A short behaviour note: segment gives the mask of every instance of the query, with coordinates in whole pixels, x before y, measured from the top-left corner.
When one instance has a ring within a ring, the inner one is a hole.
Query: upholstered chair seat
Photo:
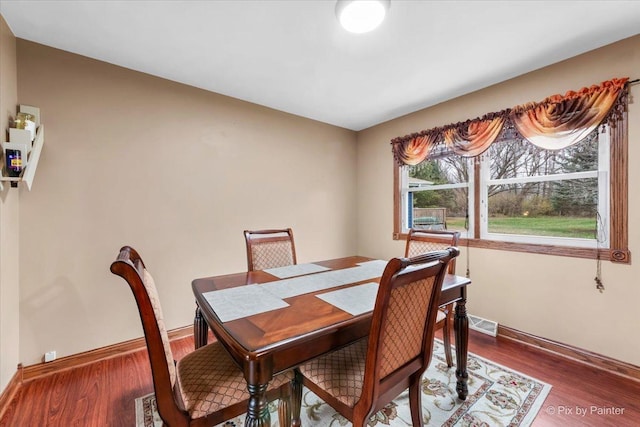
[[[329,354],[310,361],[299,368],[301,374],[324,390],[346,406],[352,408],[360,398],[364,386],[365,365],[367,346],[367,339],[362,339],[355,343]]]
[[[186,355],[176,364],[177,384],[176,391],[180,398],[181,406],[190,414],[191,418],[200,418],[224,409],[240,402],[246,403],[250,396],[247,387],[247,382],[241,372],[219,342],[214,342]],[[292,371],[274,376],[269,385],[270,389],[278,388],[288,383],[293,377]]]

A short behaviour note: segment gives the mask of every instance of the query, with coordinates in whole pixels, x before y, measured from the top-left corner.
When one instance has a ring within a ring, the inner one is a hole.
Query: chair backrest
[[[410,229],[407,237],[405,253],[405,257],[414,257],[432,251],[442,250],[450,247],[454,247],[458,246],[460,232],[456,231],[440,230],[432,230]],[[448,272],[455,275],[456,263],[455,258],[449,262]]]
[[[186,413],[179,408],[174,398],[173,388],[176,381],[176,369],[156,287],[153,279],[147,270],[144,263],[136,250],[128,246],[124,246],[120,250],[116,260],[112,263],[110,268],[112,273],[122,277],[129,285],[136,300],[145,336],[151,367],[158,411],[164,420],[184,419]]]
[[[389,261],[382,276],[372,316],[372,323],[368,341],[363,391],[359,404],[376,411],[389,402],[410,385],[410,379],[422,375],[430,363],[438,305],[447,264],[459,254],[458,248],[451,247],[442,251],[436,251],[410,258],[395,258]]]
[[[255,231],[245,230],[244,233],[246,243],[248,271],[267,269],[297,264],[292,228],[285,229],[253,230]]]

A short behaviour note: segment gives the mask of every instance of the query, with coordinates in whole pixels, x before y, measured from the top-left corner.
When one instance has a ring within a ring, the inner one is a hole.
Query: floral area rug
[[[528,426],[532,423],[550,390],[551,386],[533,378],[487,360],[471,353],[468,354],[469,394],[465,402],[457,399],[456,386],[455,367],[448,368],[444,357],[442,341],[435,339],[434,352],[429,368],[423,376],[422,395],[424,426]],[[302,425],[306,427],[343,427],[352,425],[312,392],[304,387],[301,414]],[[406,391],[369,420],[368,427],[399,426],[406,427],[411,425],[408,395]],[[155,398],[153,394],[136,399],[136,427],[158,427],[163,424],[156,411]],[[222,427],[237,427],[244,426],[244,415],[218,425]],[[278,426],[277,401],[270,403],[271,421],[273,426]]]

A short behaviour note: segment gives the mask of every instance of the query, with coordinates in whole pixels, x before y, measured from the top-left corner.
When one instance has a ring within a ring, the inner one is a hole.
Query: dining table
[[[250,397],[244,426],[270,426],[270,418],[265,395],[269,382],[273,376],[368,336],[377,287],[387,262],[360,256],[349,256],[334,259],[270,269],[198,278],[192,281],[192,288],[198,307],[196,313],[196,347],[206,344],[208,327],[243,371]],[[456,302],[454,317],[456,363],[456,391],[459,398],[464,401],[468,394],[467,382],[468,322],[466,310],[466,287],[472,282],[466,277],[447,274],[444,279],[439,303],[441,307]],[[300,402],[291,402],[293,426],[298,425]]]

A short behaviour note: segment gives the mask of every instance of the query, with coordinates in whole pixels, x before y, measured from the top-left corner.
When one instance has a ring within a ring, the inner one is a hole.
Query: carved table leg
[[[303,388],[301,379],[300,374],[297,368],[294,371],[294,378],[291,382],[291,427],[301,427],[300,413],[301,411],[302,393]]]
[[[208,326],[205,320],[202,315],[201,310],[198,304],[196,302],[197,306],[195,311],[194,324],[194,338],[195,350],[207,344],[208,340]]]
[[[468,389],[467,385],[468,379],[467,365],[468,343],[468,319],[466,309],[466,290],[463,289],[463,298],[457,302],[455,310],[455,340],[456,362],[456,375],[457,381],[456,390],[460,399],[465,400],[468,394]]]
[[[248,384],[248,390],[250,394],[248,408],[245,420],[245,427],[271,427],[270,414],[268,408],[268,403],[266,397],[266,391],[269,384]]]

